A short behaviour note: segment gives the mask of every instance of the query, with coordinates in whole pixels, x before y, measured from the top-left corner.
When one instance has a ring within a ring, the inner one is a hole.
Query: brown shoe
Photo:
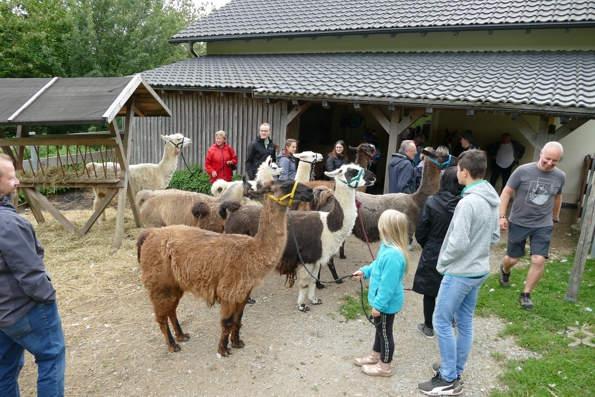
[[[354,363],[359,366],[365,365],[369,365],[378,363],[380,359],[380,352],[376,352],[372,350],[370,354],[368,356],[357,358],[354,359]]]
[[[370,376],[377,376],[390,377],[392,374],[391,362],[387,363],[381,362],[380,361],[376,364],[372,365],[363,365],[361,368],[364,373]]]

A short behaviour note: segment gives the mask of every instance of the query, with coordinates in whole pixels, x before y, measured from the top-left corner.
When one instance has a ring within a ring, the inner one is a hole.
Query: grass
[[[523,310],[518,301],[529,267],[513,267],[510,280],[511,286],[507,289],[500,287],[498,274],[491,275],[480,290],[476,311],[476,315],[483,316],[496,315],[506,323],[500,337],[513,337],[518,345],[537,354],[541,357],[517,360],[507,357],[507,351],[491,352],[492,357],[502,365],[501,386],[508,387],[506,391],[492,391],[492,397],[515,396],[559,397],[588,396],[595,396],[595,348],[582,345],[572,348],[567,346],[575,340],[567,337],[568,327],[578,328],[587,327],[588,332],[595,334],[595,260],[590,260],[586,263],[578,298],[576,303],[564,301],[574,258],[572,256],[559,261],[546,263],[543,277],[533,292],[531,297],[535,307],[531,310]],[[353,296],[344,296],[340,314],[349,319],[359,318],[362,314],[360,295],[359,289]],[[367,306],[367,290],[364,290],[364,300]],[[575,335],[581,336],[585,332],[580,332]],[[368,305],[366,309],[370,314],[370,309]]]

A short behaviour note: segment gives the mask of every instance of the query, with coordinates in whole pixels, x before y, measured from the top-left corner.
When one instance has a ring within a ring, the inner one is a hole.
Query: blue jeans
[[[37,396],[64,396],[65,350],[65,343],[61,325],[61,321],[56,302],[49,304],[39,303],[22,319],[10,327],[0,328],[0,396],[6,397],[21,396],[18,384],[18,378],[20,371],[24,364],[24,353],[25,349],[33,355],[38,366]]]
[[[434,329],[437,335],[441,358],[440,374],[444,380],[453,381],[462,373],[473,342],[473,317],[479,289],[487,278],[487,274],[480,278],[468,278],[444,276],[440,286],[433,317]],[[452,326],[452,319],[456,319],[458,334],[455,340],[454,330]]]

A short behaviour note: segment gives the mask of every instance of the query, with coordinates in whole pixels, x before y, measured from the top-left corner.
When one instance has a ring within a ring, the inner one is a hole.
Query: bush
[[[209,175],[197,165],[190,165],[188,170],[176,171],[173,176],[169,184],[168,189],[177,189],[202,193],[206,194],[210,194],[211,185]],[[241,180],[241,175],[233,175],[232,181]]]

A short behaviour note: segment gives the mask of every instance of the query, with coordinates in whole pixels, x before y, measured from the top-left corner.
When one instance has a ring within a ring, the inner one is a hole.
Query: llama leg
[[[345,252],[345,241],[344,241],[341,246],[339,250],[340,258],[341,259],[346,259]]]
[[[158,316],[156,312],[156,320],[162,332],[165,337],[167,346],[169,351],[177,352],[181,350],[180,344],[177,344],[170,331],[168,323],[168,317],[165,313]]]
[[[231,350],[228,346],[231,329],[233,325],[233,307],[227,302],[220,302],[221,306],[220,317],[221,330],[221,334],[219,343],[218,348],[218,352],[222,357],[227,356],[231,354]]]
[[[335,268],[334,261],[333,257],[331,257],[327,265],[332,274],[332,275],[334,279],[337,284],[341,284],[343,282],[339,277],[337,273]]]
[[[307,287],[308,293],[308,298],[311,302],[314,305],[318,305],[323,304],[321,300],[315,297],[315,291],[316,291],[314,279],[313,281],[310,277],[309,283]],[[312,266],[312,273],[314,274],[319,271],[321,266],[317,263]]]
[[[243,311],[246,303],[245,302],[238,305],[233,315],[233,325],[231,329],[231,340],[233,348],[242,348],[246,345],[241,338],[240,340],[240,331],[242,324]]]
[[[177,299],[175,303],[174,309],[169,312],[171,313],[168,313],[169,320],[170,320],[174,329],[177,341],[187,341],[191,338],[189,334],[184,334],[179,323],[176,312],[176,309],[179,303],[181,296],[181,294]]]
[[[312,278],[305,269],[303,265],[299,265],[296,271],[297,277],[297,281],[299,290],[298,301],[298,309],[303,312],[306,312],[310,310],[306,303],[307,293],[310,280],[314,280]],[[305,265],[311,272],[312,265]],[[311,282],[315,285],[314,281]]]
[[[153,304],[155,315],[155,319],[166,339],[166,344],[169,351],[178,352],[181,348],[176,342],[171,333],[169,327],[168,319],[172,316],[176,319],[176,309],[181,296],[177,291],[165,290],[167,291],[156,291],[150,294],[150,298]],[[171,295],[174,295],[174,299],[171,299]]]

